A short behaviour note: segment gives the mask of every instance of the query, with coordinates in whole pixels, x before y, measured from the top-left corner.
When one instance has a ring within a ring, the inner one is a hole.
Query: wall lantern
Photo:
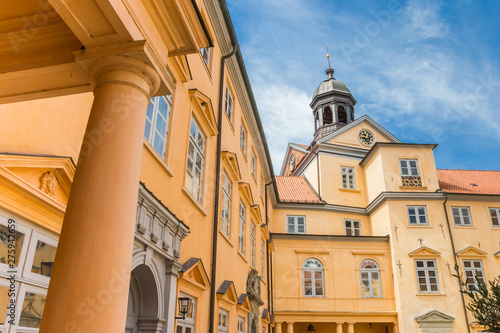
[[[191,299],[188,297],[179,297],[178,300],[178,311],[181,315],[182,313],[182,317],[175,317],[175,319],[185,319],[186,314],[191,312],[193,304]]]
[[[313,325],[311,324],[313,323],[310,323],[307,329],[307,332],[310,333],[315,333],[316,331]]]

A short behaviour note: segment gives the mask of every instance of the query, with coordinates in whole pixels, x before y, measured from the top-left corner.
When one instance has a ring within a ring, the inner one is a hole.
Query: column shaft
[[[282,323],[278,323],[278,321],[275,326],[275,333],[282,333]]]
[[[399,329],[398,331],[398,323],[394,323],[393,328],[393,333],[398,333]]]
[[[343,333],[343,330],[342,323],[337,323],[336,326],[336,333]]]
[[[354,323],[348,323],[348,333],[354,333]]]
[[[293,322],[289,323],[291,322],[287,322],[287,333],[293,333],[293,325],[294,323]]]
[[[95,77],[94,99],[67,206],[40,330],[41,333],[86,332],[124,332],[130,276],[142,150],[146,111],[149,101],[151,82],[147,77],[148,66],[140,60],[124,57],[112,57],[99,60],[99,72]],[[130,68],[125,65],[130,62],[140,68]],[[154,71],[154,80],[160,80]]]

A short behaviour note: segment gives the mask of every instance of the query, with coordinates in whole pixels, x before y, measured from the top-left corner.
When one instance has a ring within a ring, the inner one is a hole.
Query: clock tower
[[[327,135],[354,121],[354,108],[356,101],[344,82],[335,79],[333,75],[334,71],[329,65],[326,71],[327,79],[320,83],[313,95],[310,105],[313,111],[315,126],[314,141],[318,140]]]

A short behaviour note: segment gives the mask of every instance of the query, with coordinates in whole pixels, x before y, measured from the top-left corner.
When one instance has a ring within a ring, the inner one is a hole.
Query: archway
[[[330,107],[328,106],[326,107],[325,107],[323,115],[323,125],[325,125],[333,123],[333,115]]]
[[[345,109],[344,106],[339,106],[338,109],[338,123],[343,124],[347,124],[347,114]]]
[[[257,319],[254,319],[252,322],[251,333],[258,333],[257,324]]]
[[[146,326],[152,321],[159,321],[158,304],[158,290],[153,273],[148,265],[142,264],[134,269],[131,274],[131,279],[129,291],[129,297],[125,333],[141,333],[141,327]]]

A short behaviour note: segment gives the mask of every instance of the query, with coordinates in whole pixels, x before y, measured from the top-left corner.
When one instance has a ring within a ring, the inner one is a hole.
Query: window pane
[[[26,292],[23,304],[19,322],[19,326],[25,327],[36,328],[40,327],[41,318],[43,311],[46,297],[41,295],[29,292]]]
[[[55,247],[40,241],[38,241],[36,248],[31,272],[39,274],[49,277],[51,276],[52,269],[56,251]]]
[[[9,263],[9,239],[11,234],[6,226],[0,225],[0,263],[7,264],[12,264],[12,262]],[[19,262],[21,252],[24,240],[25,235],[17,230],[15,236],[15,254],[14,258],[15,262],[15,266],[17,266]]]

